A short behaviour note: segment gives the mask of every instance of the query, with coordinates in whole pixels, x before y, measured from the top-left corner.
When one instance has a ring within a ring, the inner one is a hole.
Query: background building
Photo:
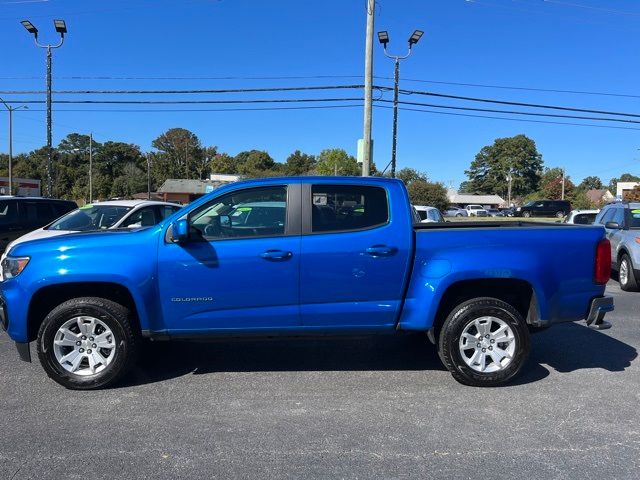
[[[507,203],[503,198],[497,195],[485,195],[459,194],[455,189],[448,189],[447,195],[450,205],[455,207],[464,208],[468,205],[480,205],[484,208],[491,208],[506,207]]]
[[[18,178],[13,178],[14,195],[28,197],[37,197],[41,196],[41,180]],[[8,177],[0,177],[0,195],[9,195],[9,181]]]

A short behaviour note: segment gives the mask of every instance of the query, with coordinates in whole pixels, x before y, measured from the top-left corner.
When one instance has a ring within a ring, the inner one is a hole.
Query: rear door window
[[[312,232],[337,232],[358,230],[372,228],[386,224],[389,219],[389,212],[387,194],[385,189],[380,187],[352,185],[312,185]]]
[[[55,218],[55,214],[51,205],[47,202],[36,202],[36,212],[37,220],[38,224],[42,224],[42,225],[46,224],[50,222]]]

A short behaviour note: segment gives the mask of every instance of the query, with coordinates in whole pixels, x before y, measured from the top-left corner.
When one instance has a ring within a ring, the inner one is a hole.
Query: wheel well
[[[628,255],[628,252],[625,250],[627,249],[621,248],[617,255],[617,262],[618,264],[622,256],[626,254]]]
[[[529,315],[533,296],[533,289],[529,283],[523,280],[513,279],[476,279],[457,282],[448,287],[441,300],[433,325],[436,336],[447,317],[454,307],[467,300],[480,297],[493,297],[512,305],[529,324],[537,321],[537,310],[532,317]]]
[[[44,319],[51,310],[64,302],[73,298],[86,297],[98,297],[108,299],[127,307],[133,314],[136,328],[140,331],[140,326],[135,303],[131,294],[127,288],[117,283],[99,282],[71,283],[55,285],[44,287],[36,292],[30,301],[27,320],[28,334],[28,340],[32,341],[36,339],[39,328]]]

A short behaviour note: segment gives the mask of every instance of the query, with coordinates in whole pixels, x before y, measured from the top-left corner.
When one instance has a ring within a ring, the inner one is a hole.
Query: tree
[[[112,195],[114,197],[119,197],[130,198],[133,194],[145,191],[147,190],[146,176],[142,170],[133,163],[128,163],[123,170],[123,175],[122,175],[113,180]]]
[[[483,147],[465,172],[469,179],[465,186],[466,191],[478,193],[505,195],[507,190],[507,176],[511,171],[512,179],[512,196],[524,196],[538,189],[543,162],[541,154],[538,152],[534,141],[522,134],[512,137],[496,139],[492,145]]]
[[[344,149],[325,149],[318,156],[315,170],[318,175],[332,175],[357,176],[361,174],[361,169],[354,156],[350,156]]]
[[[540,183],[540,192],[544,198],[551,200],[558,200],[562,198],[563,169],[557,167],[555,168],[547,168],[541,178]],[[565,198],[570,197],[575,187],[569,176],[565,176],[564,181],[564,188]]]
[[[405,167],[396,172],[396,177],[404,182],[407,187],[416,181],[420,181],[427,182],[428,178],[426,174],[415,169],[407,167]]]
[[[443,184],[430,182],[423,180],[414,180],[407,187],[411,203],[417,205],[432,206],[443,212],[448,208],[449,202],[447,195],[447,192]]]
[[[161,184],[168,178],[194,178],[198,176],[197,166],[201,164],[202,158],[204,154],[200,141],[196,135],[188,130],[181,128],[172,128],[152,141],[152,146],[159,151],[154,157],[154,177],[157,184]]]
[[[307,174],[314,169],[316,163],[315,156],[302,153],[300,150],[297,150],[288,156],[283,169],[286,175],[302,175]]]
[[[640,186],[635,186],[634,189],[626,194],[624,200],[628,201],[639,202],[640,202]]]
[[[241,152],[236,156],[237,170],[239,174],[249,177],[257,177],[266,176],[268,172],[273,172],[276,168],[276,163],[270,155],[266,151],[253,150],[246,152]]]
[[[584,178],[582,182],[579,184],[578,188],[584,190],[601,189],[603,188],[603,184],[600,178],[596,176],[589,176]]]
[[[238,174],[237,164],[235,158],[231,156],[226,153],[220,153],[213,156],[210,160],[209,164],[209,168],[211,173],[220,174]]]
[[[91,136],[77,133],[70,133],[60,142],[57,148],[58,152],[64,154],[71,154],[79,152],[88,155],[90,143],[90,137]],[[93,141],[92,145],[94,149],[98,149],[100,147],[100,143]]]

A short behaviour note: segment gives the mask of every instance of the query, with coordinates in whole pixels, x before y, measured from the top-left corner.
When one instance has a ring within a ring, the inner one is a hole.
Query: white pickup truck
[[[467,205],[466,209],[468,213],[469,216],[483,217],[487,217],[489,212],[480,205]]]

